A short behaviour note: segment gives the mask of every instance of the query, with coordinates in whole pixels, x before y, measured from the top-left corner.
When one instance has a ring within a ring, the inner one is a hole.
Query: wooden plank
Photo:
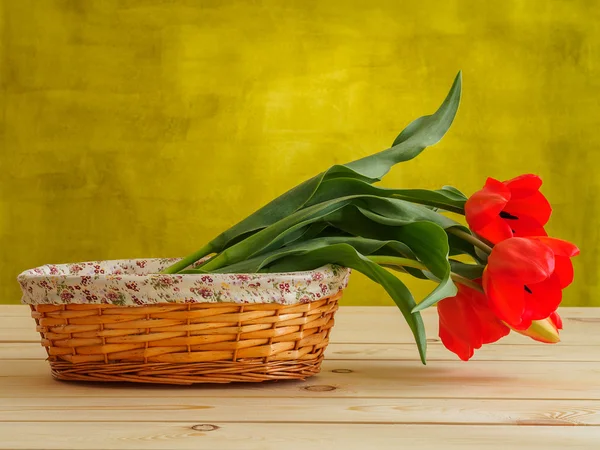
[[[36,324],[34,319],[30,317],[10,317],[2,316],[0,319],[3,328],[13,330],[33,328],[34,332]],[[0,307],[0,311],[2,311],[2,307]]]
[[[11,359],[46,359],[47,355],[46,350],[42,347],[40,343],[0,343],[0,360]]]
[[[577,345],[565,345],[561,344],[551,345],[537,343],[530,340],[528,344],[518,345],[498,343],[485,346],[476,352],[470,362],[481,361],[535,361],[580,362],[593,361],[600,362],[600,350],[599,346]],[[415,344],[355,344],[333,343],[327,347],[326,356],[327,360],[393,360],[416,361],[418,357]],[[440,343],[428,343],[427,358],[429,362],[438,361],[458,361],[458,357],[448,350]],[[0,348],[0,360],[2,353]]]
[[[5,317],[30,317],[31,311],[29,305],[22,305],[0,305],[0,316]]]
[[[415,361],[393,361],[325,360],[321,373],[303,382],[281,382],[258,384],[246,384],[181,387],[167,387],[140,385],[118,385],[56,382],[50,378],[49,364],[40,360],[4,360],[0,366],[0,398],[72,397],[77,396],[100,397],[113,394],[125,397],[167,397],[179,394],[195,398],[208,396],[217,397],[321,397],[388,398],[495,398],[518,399],[567,399],[600,400],[600,362],[556,362],[534,361],[529,362],[491,361],[460,362],[436,361],[425,367]]]
[[[34,319],[29,316],[14,316],[6,315],[5,312],[8,305],[0,305],[0,345],[9,342],[40,342],[40,335],[36,330],[36,324]]]
[[[530,341],[530,343],[517,346],[515,345],[499,343],[486,346],[475,353],[471,361],[532,361],[557,361],[561,362],[572,361],[600,361],[600,350],[597,346],[581,345],[546,345]],[[371,344],[331,343],[326,350],[326,359],[331,360],[401,360],[416,361],[418,356],[415,344]],[[11,359],[47,359],[46,350],[38,343],[2,343],[0,347],[0,360]],[[428,344],[428,361],[456,361],[459,359],[438,342]]]
[[[0,346],[5,343],[31,343],[40,342],[40,335],[35,332],[35,325],[34,323],[32,329],[27,328],[17,329],[12,329],[0,328]],[[2,321],[0,321],[0,327],[2,326]]]
[[[342,309],[335,315],[336,322],[331,334],[331,341],[335,343],[413,343],[414,339],[400,312],[394,307],[351,307]],[[600,335],[597,331],[600,326],[600,308],[566,308],[561,311],[564,324],[564,329],[561,334],[561,341],[562,345],[579,344],[587,344],[600,345]],[[429,342],[438,342],[438,318],[436,309],[428,309],[422,313]],[[531,340],[513,332],[501,341],[505,344],[530,344]]]
[[[167,448],[192,449],[280,450],[283,446],[287,450],[322,448],[352,450],[363,450],[367,448],[390,449],[417,448],[421,450],[461,450],[469,449],[503,450],[507,449],[548,450],[571,448],[595,449],[600,439],[600,427],[545,427],[465,426],[358,424],[335,424],[227,423],[219,422],[206,424],[190,422],[170,423],[139,422],[134,424],[113,421],[98,423],[86,423],[24,422],[0,424],[1,449],[163,449]]]
[[[140,398],[123,398],[118,395],[108,397],[26,398],[0,398],[0,421],[34,421],[88,422],[107,421],[132,422],[146,421],[163,422],[255,422],[260,411],[259,421],[284,423],[303,422],[406,424],[441,424],[538,425],[550,426],[585,425],[600,426],[600,402],[592,400],[556,400],[416,399],[410,398],[394,399],[318,398],[270,398],[266,409],[264,398],[234,398],[212,397],[190,398],[174,391],[174,397]]]
[[[394,307],[342,307],[336,315],[336,324],[332,330],[331,339],[333,343],[413,343],[414,339],[400,312]],[[600,325],[600,308],[566,308],[560,311],[563,315],[564,327],[561,338],[563,345],[600,345],[600,335],[597,331]],[[40,338],[35,329],[35,321],[28,317],[3,317],[2,311],[5,306],[0,306],[0,344],[4,342],[39,342]],[[439,341],[438,336],[437,314],[435,309],[429,309],[422,314],[430,343]],[[517,345],[528,344],[532,341],[516,333],[512,333],[502,340],[502,344],[512,344]]]

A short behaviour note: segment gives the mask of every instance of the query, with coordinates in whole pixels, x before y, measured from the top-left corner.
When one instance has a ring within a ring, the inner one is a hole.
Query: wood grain
[[[600,353],[595,351],[595,347],[590,345],[567,345],[562,343],[555,345],[543,345],[533,342],[517,346],[503,343],[488,345],[476,352],[471,361],[498,361],[502,360],[513,361],[600,361]],[[379,360],[403,360],[416,361],[418,357],[415,344],[411,343],[402,344],[352,343],[334,343],[329,345],[325,354],[328,360]],[[0,348],[0,360],[7,359],[45,359],[47,355],[43,347],[38,343],[1,343]],[[441,343],[434,342],[428,344],[427,356],[429,361],[457,361],[457,357],[446,349]]]
[[[49,422],[17,422],[0,424],[0,434],[4,448],[21,449],[39,448],[42,442],[45,449],[191,449],[254,450],[289,450],[322,448],[352,450],[364,450],[368,448],[388,449],[455,450],[504,450],[508,448],[521,448],[531,450],[562,450],[569,448],[595,449],[600,439],[600,427],[580,427],[524,426],[520,427],[492,426],[415,425],[304,423],[300,424],[287,424],[223,423],[219,422],[201,423],[194,422],[162,423],[145,422],[127,423],[112,421],[93,423],[66,423],[62,426]]]
[[[556,361],[560,362],[595,361],[600,361],[600,352],[596,352],[596,347],[589,345],[568,345],[561,343],[554,345],[544,345],[530,341],[528,344],[516,345],[501,343],[487,345],[477,351],[470,362],[481,361]],[[327,359],[332,360],[356,359],[363,360],[401,360],[416,361],[415,344],[364,344],[354,343],[350,344],[334,343],[329,345],[325,354]],[[457,362],[458,358],[439,342],[428,343],[427,350],[427,358],[430,365],[435,361],[452,361]]]
[[[18,397],[39,397],[104,396],[111,392],[117,392],[126,397],[167,397],[183,392],[193,397],[213,396],[234,397],[285,397],[292,396],[305,397],[452,398],[579,399],[600,400],[600,362],[553,362],[537,361],[525,362],[483,361],[466,363],[460,362],[436,361],[425,367],[416,361],[362,361],[358,360],[324,361],[322,373],[302,382],[281,382],[252,385],[244,384],[162,388],[153,386],[86,384],[59,382],[50,379],[48,363],[40,360],[5,360],[0,367],[0,380],[5,388],[0,394],[0,398]]]
[[[4,343],[0,343],[0,360],[9,359],[44,359],[48,356],[45,350],[39,343],[18,343],[6,342]]]
[[[423,314],[429,334],[429,364],[422,367],[409,332],[396,308],[340,308],[321,374],[302,382],[296,381],[255,384],[203,385],[189,387],[63,382],[53,380],[28,309],[22,306],[0,307],[0,315],[0,389],[0,449],[153,449],[157,448],[230,449],[282,449],[328,448],[332,449],[409,448],[414,450],[461,449],[595,449],[600,441],[600,309],[568,308],[562,310],[565,326],[560,345],[542,345],[517,335],[480,349],[470,363],[460,362],[438,342],[435,310]]]
[[[190,398],[183,392],[174,392],[172,397],[141,398],[131,397],[122,398],[115,392],[103,397],[92,397],[0,398],[0,421],[47,421],[59,416],[60,421],[77,422],[115,421],[136,422],[142,417],[145,421],[162,423],[187,421],[252,422],[286,423],[305,422],[407,424],[413,423],[564,426],[583,425],[600,426],[600,402],[593,400],[517,400],[491,399],[355,398],[270,398],[265,409],[265,398],[233,397],[204,397]],[[261,411],[259,418],[251,411]]]

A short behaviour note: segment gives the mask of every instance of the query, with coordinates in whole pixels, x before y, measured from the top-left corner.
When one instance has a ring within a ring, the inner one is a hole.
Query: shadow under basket
[[[273,380],[304,379],[319,372],[342,292],[313,302],[286,305],[269,303],[253,304],[225,303],[164,303],[140,306],[121,306],[101,304],[45,304],[31,305],[32,313],[48,354],[53,376],[61,380],[130,382],[176,384],[250,382]]]

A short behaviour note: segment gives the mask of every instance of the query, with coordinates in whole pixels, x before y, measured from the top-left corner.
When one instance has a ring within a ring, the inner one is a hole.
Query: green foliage
[[[470,240],[460,238],[470,231],[442,212],[464,213],[465,196],[455,188],[447,185],[437,190],[411,189],[389,189],[374,185],[396,164],[414,158],[426,148],[438,142],[448,130],[456,114],[461,94],[461,76],[459,72],[443,104],[435,113],[413,121],[399,134],[389,149],[343,165],[336,165],[285,193],[215,238],[198,251],[167,269],[164,273],[232,273],[289,272],[315,269],[327,264],[336,264],[355,269],[383,287],[398,306],[414,335],[421,359],[425,364],[426,340],[422,319],[419,311],[455,294],[457,290],[452,280],[453,273],[472,279],[481,276],[480,256]],[[419,278],[434,280],[438,285],[418,304],[402,281],[387,269],[399,270]],[[470,255],[476,264],[465,264],[449,258],[453,255]],[[214,255],[195,269],[188,269],[189,265],[209,254]]]

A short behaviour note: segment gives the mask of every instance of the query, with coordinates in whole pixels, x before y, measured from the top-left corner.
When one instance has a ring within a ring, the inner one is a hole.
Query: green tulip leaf
[[[459,197],[453,192],[443,188],[439,190],[434,191],[422,189],[390,189],[372,185],[365,181],[354,178],[339,177],[323,181],[307,205],[308,206],[326,201],[334,198],[355,195],[370,195],[388,198],[396,198],[415,203],[462,214],[464,213],[464,207],[465,199]]]
[[[331,263],[354,269],[362,273],[375,282],[381,285],[391,297],[402,313],[415,338],[421,360],[425,365],[426,361],[426,336],[421,314],[412,312],[416,303],[411,293],[402,281],[389,272],[360,253],[351,245],[341,243],[317,248],[300,255],[282,258],[270,267],[271,272],[284,272],[308,270]]]
[[[283,194],[219,235],[199,250],[165,269],[162,273],[176,273],[210,253],[220,253],[240,240],[241,235],[246,237],[276,223],[297,212],[307,205],[324,181],[339,177],[351,178],[371,182],[379,181],[395,164],[410,160],[422,152],[425,148],[438,142],[448,130],[454,119],[459,105],[461,94],[461,73],[459,72],[447,96],[437,111],[433,114],[419,118],[408,125],[396,139],[391,148],[343,165],[336,165]]]
[[[425,207],[401,200],[390,198],[383,198],[367,195],[358,195],[338,198],[302,209],[248,237],[244,240],[226,249],[205,263],[202,267],[205,271],[216,270],[226,265],[233,264],[284,244],[287,235],[298,232],[302,228],[315,222],[327,220],[329,215],[350,204],[356,205],[363,214],[370,218],[373,222],[396,226],[409,224],[415,222],[430,222],[435,223],[444,228],[460,226],[461,225],[449,218],[434,212]]]

